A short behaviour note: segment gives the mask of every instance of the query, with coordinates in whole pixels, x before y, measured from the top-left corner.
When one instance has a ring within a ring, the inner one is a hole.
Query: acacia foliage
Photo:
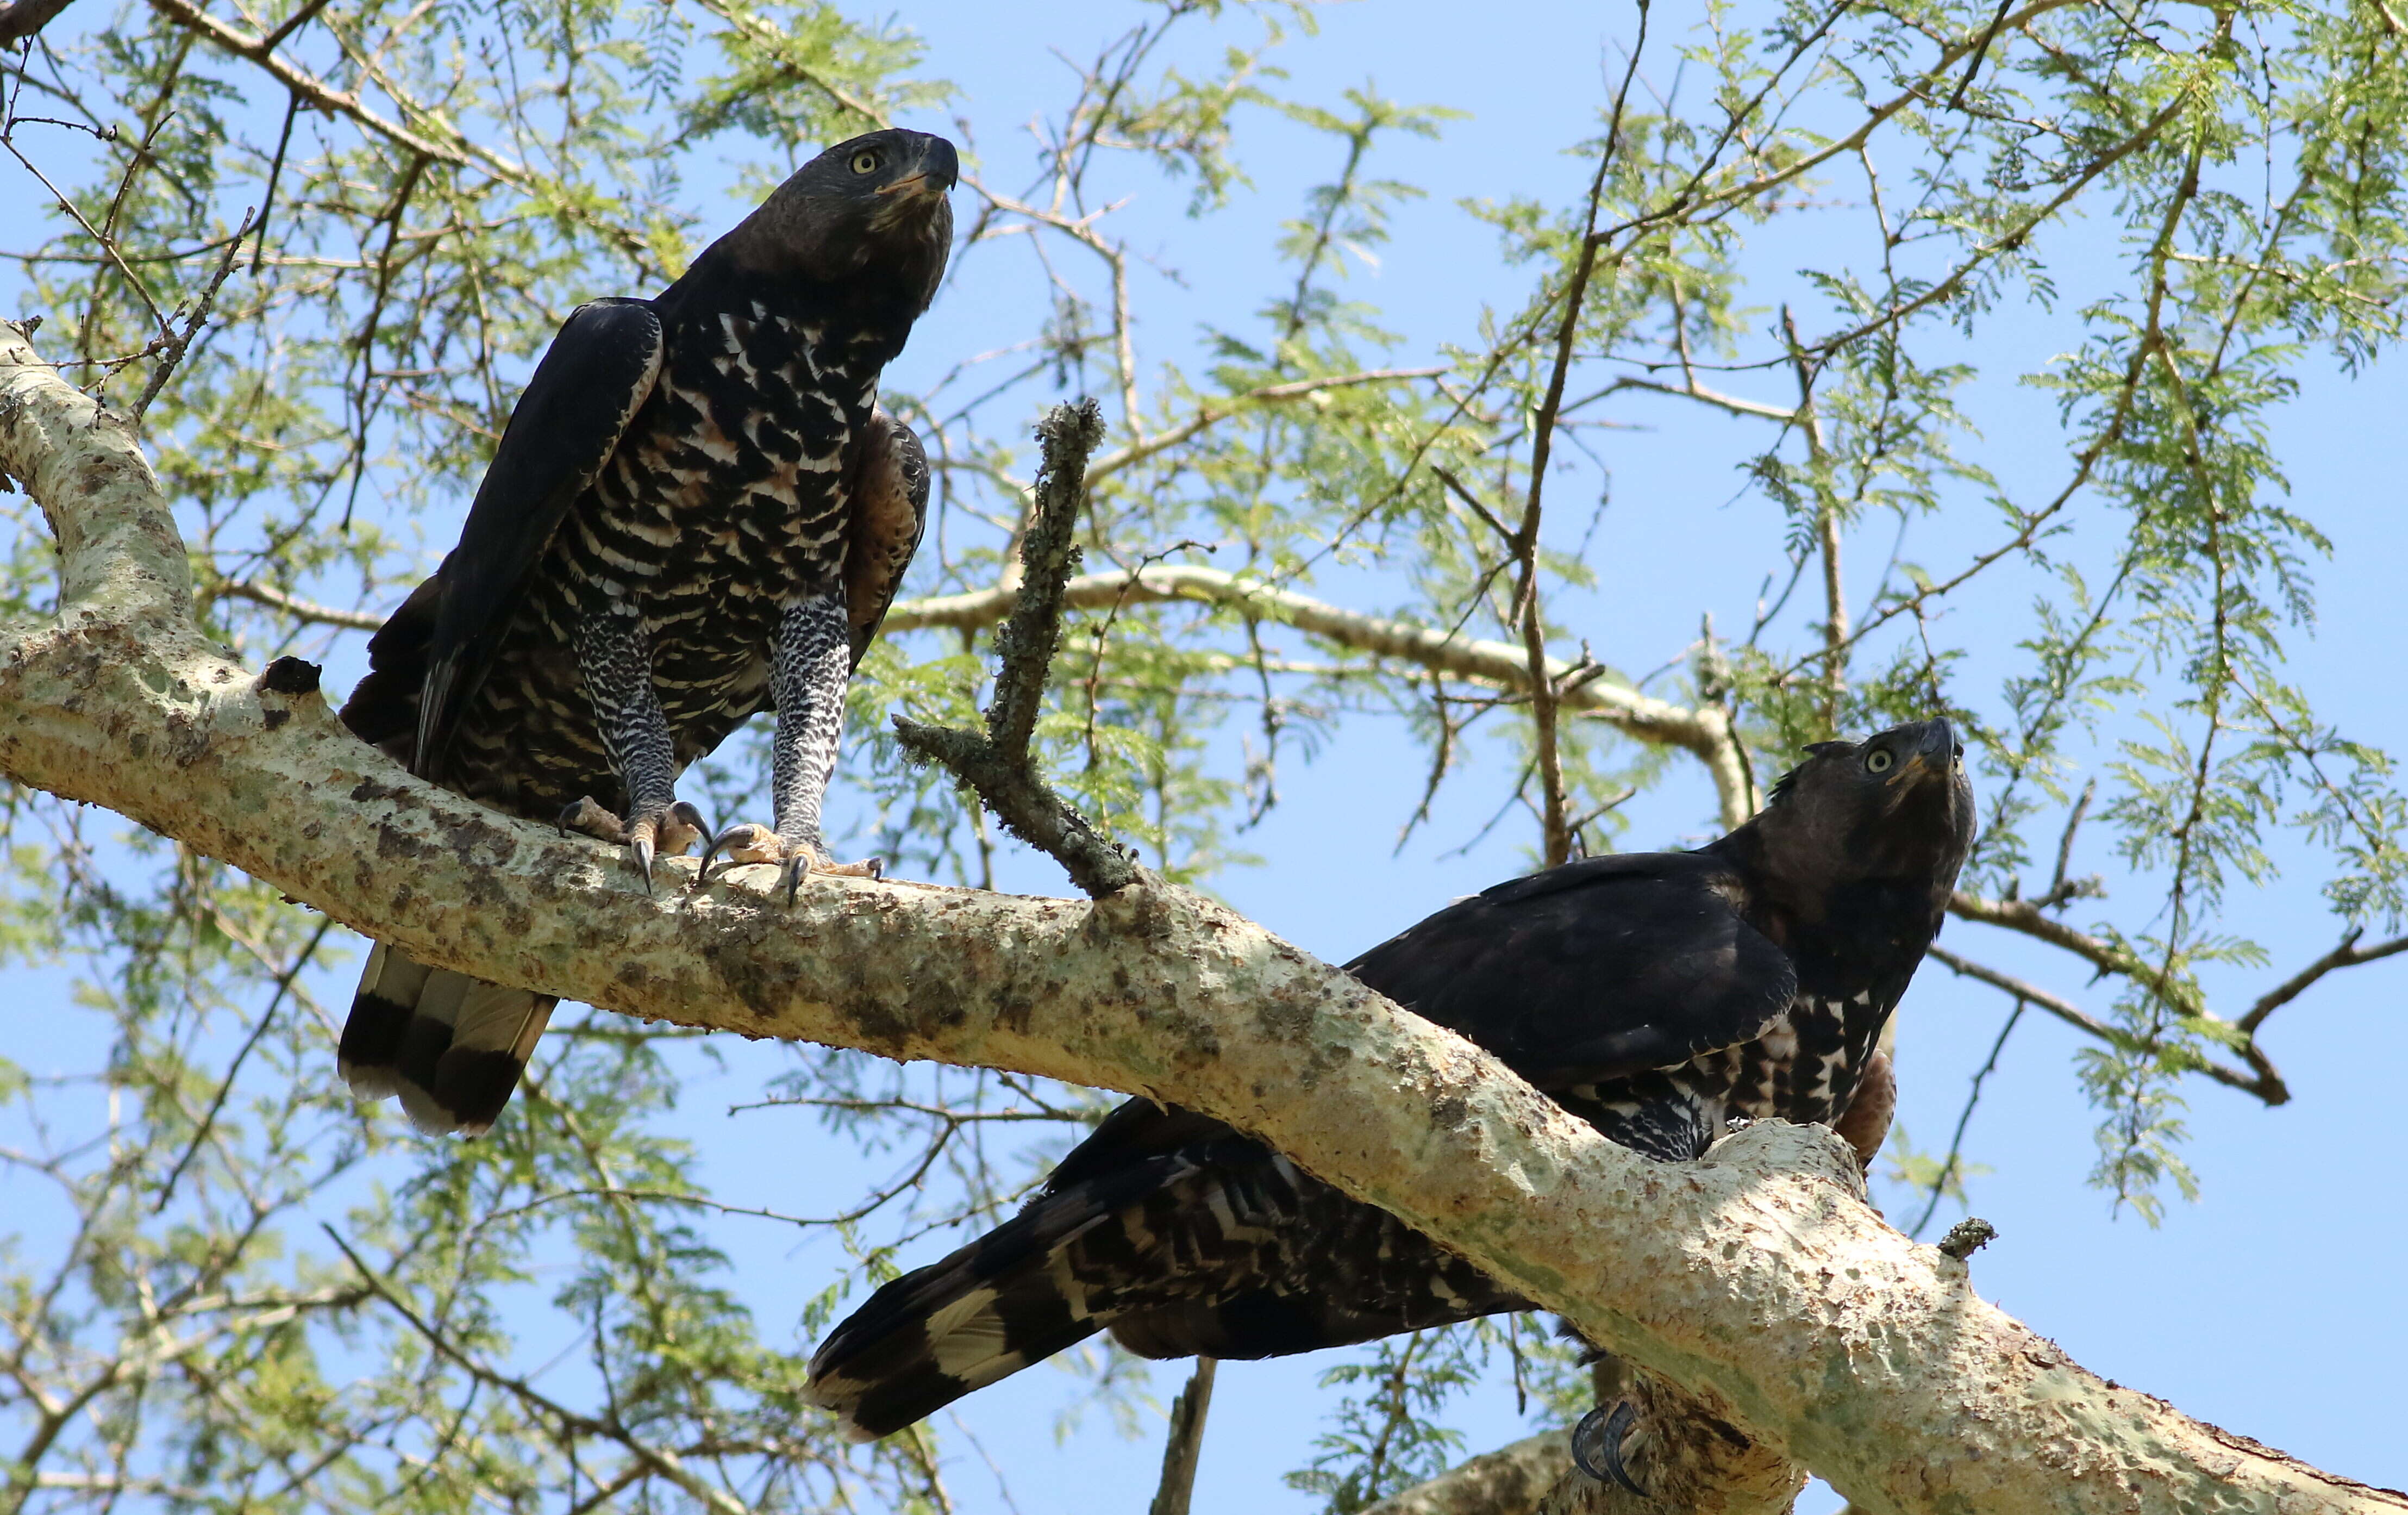
[[[931,597],[1004,583],[1024,508],[1029,420],[1056,392],[1094,391],[1118,409],[1084,542],[1090,572],[1197,562],[1284,589],[1378,585],[1372,612],[1519,650],[1532,674],[1392,655],[1340,627],[1309,639],[1241,598],[1107,602],[1073,618],[1039,745],[1076,801],[1172,876],[1210,882],[1277,799],[1278,773],[1346,722],[1400,721],[1440,786],[1473,786],[1549,859],[1614,844],[1623,796],[1680,777],[1693,751],[1570,696],[1593,684],[1720,714],[1759,784],[1802,742],[1944,709],[1971,734],[1986,812],[1961,912],[2066,954],[2057,1003],[2093,1037],[2077,1071],[2100,1112],[2098,1183],[2148,1213],[2183,1166],[2181,1084],[2200,1074],[2282,1098],[2258,1028],[2284,1001],[2211,1005],[2204,970],[2273,965],[2225,908],[2283,852],[2313,858],[2342,933],[2394,928],[2401,908],[2401,804],[2386,757],[2324,722],[2282,659],[2310,620],[2317,527],[2287,498],[2268,426],[2311,356],[2363,367],[2398,331],[2408,42],[2387,5],[1772,5],[1630,18],[1627,74],[1598,100],[1582,195],[1463,206],[1492,229],[1498,264],[1468,287],[1452,344],[1406,343],[1349,278],[1420,191],[1382,172],[1384,146],[1446,130],[1445,102],[1290,98],[1273,65],[1310,9],[1168,0],[1090,51],[1031,156],[975,119],[953,284],[1010,292],[1020,330],[890,399],[937,460],[939,511],[910,588]],[[0,1273],[0,1486],[15,1508],[108,1508],[121,1498],[234,1508],[948,1507],[942,1428],[847,1450],[797,1404],[798,1351],[844,1299],[956,1226],[991,1219],[1103,1104],[1091,1091],[808,1051],[738,1075],[882,1177],[823,1215],[729,1216],[698,1176],[674,1103],[709,1051],[603,1016],[555,1033],[514,1116],[485,1142],[431,1145],[349,1104],[329,1073],[351,941],[254,883],[102,816],[9,788],[9,982],[71,1005],[79,1072],[40,1079],[1,1060],[18,1230]],[[441,549],[535,353],[580,298],[658,286],[727,218],[719,161],[752,194],[824,141],[948,105],[906,24],[750,0],[82,4],[6,60],[11,183],[13,298],[78,382],[144,420],[215,633],[250,657],[342,657]],[[1679,655],[1635,681],[1583,613],[1599,498],[1555,464],[1609,454],[1610,426],[1670,403],[1712,406],[1763,428],[1749,475],[1784,527],[1740,551],[1770,575],[1755,624],[1632,642]],[[1329,1430],[1297,1484],[1350,1511],[1446,1462],[1448,1396],[1507,1373],[1555,1418],[1578,1405],[1580,1375],[1526,1323],[1512,1322],[1368,1348],[1332,1370]],[[983,696],[985,629],[888,636],[855,685],[848,771],[860,846],[915,874],[992,886],[999,843],[949,785],[907,766],[883,732],[887,711],[962,725]],[[1140,356],[1140,269],[1111,212],[1132,187],[1208,218],[1247,189],[1245,142],[1269,126],[1320,144],[1332,168],[1283,226],[1272,288],[1219,292],[1209,340],[1172,363]],[[791,1322],[755,1320],[723,1252],[737,1224],[780,1223],[853,1263]],[[2020,377],[2057,400],[2044,483],[1983,439],[1984,383]],[[2025,375],[1985,372],[1984,334],[2035,310],[2073,314],[2079,344]],[[55,593],[39,512],[13,495],[5,609],[38,613]],[[738,742],[688,783],[718,815],[759,809],[760,752]],[[1899,525],[1945,512],[1973,551],[1865,571]],[[2064,847],[2085,821],[2114,848],[2109,884],[2069,876]],[[1828,258],[1784,287],[1766,257],[1803,224]],[[1899,1171],[1939,1199],[1965,1165],[1901,1147]],[[1089,1356],[1101,1404],[1132,1414],[1125,1363]],[[1967,674],[1974,636],[2015,650],[2003,680]]]

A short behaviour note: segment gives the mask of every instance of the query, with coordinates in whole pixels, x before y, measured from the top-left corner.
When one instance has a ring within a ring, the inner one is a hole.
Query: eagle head
[[[1944,718],[1894,727],[1860,741],[1813,743],[1808,758],[1776,783],[1765,810],[1742,830],[1753,830],[1763,867],[1772,880],[1825,891],[1835,886],[1864,882],[1913,886],[1928,893],[1936,923],[1976,833],[1972,792],[1963,761],[1963,743]]]
[[[948,260],[953,229],[950,193],[960,176],[956,150],[944,137],[892,127],[856,137],[828,148],[796,171],[728,238],[738,258],[748,267],[834,285],[869,280],[884,285],[906,305],[910,318],[924,312],[935,295]]]

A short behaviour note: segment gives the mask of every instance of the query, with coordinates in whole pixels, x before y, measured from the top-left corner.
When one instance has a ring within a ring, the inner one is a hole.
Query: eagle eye
[[[1877,774],[1887,772],[1894,764],[1895,760],[1893,754],[1886,749],[1876,748],[1869,753],[1865,760],[1865,766],[1868,772]]]
[[[865,150],[854,154],[851,160],[850,166],[853,172],[858,175],[870,173],[878,167],[880,161],[879,155],[875,151]]]

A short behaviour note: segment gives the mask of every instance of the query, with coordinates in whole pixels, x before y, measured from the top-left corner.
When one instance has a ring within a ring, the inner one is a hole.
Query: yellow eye
[[[871,173],[879,166],[880,157],[874,151],[864,151],[854,154],[851,161],[851,168],[856,175]]]
[[[1865,760],[1865,766],[1868,772],[1878,774],[1888,771],[1894,764],[1895,758],[1888,750],[1877,748],[1869,753]]]

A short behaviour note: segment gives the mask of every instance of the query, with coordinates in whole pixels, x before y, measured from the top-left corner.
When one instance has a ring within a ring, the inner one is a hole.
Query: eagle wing
[[[1794,963],[1783,949],[1745,921],[1735,902],[1741,882],[1717,859],[1692,854],[1632,854],[1584,860],[1506,883],[1452,905],[1346,965],[1360,980],[1409,1009],[1484,1046],[1542,1089],[1557,1089],[1682,1063],[1703,1053],[1754,1040],[1788,1005],[1798,987]]]
[[[856,669],[896,594],[924,529],[930,476],[924,447],[913,431],[882,408],[876,408],[851,450],[846,564],[844,575],[852,664]]]
[[[418,707],[412,771],[437,779],[455,721],[480,684],[529,573],[573,503],[596,478],[653,388],[662,366],[664,340],[659,318],[650,301],[614,298],[592,301],[574,310],[544,354],[513,412],[464,526],[459,543],[438,570],[437,598]]]

